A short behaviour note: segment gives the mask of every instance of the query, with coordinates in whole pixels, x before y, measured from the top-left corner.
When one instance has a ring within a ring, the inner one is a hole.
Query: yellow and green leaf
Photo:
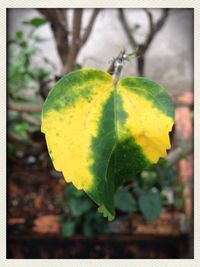
[[[83,189],[96,203],[99,207],[99,211],[112,220],[115,214],[114,205],[114,195],[118,187],[126,181],[131,179],[138,173],[150,164],[158,162],[159,157],[166,157],[166,149],[170,148],[169,132],[172,128],[174,120],[173,107],[170,97],[161,86],[149,80],[139,77],[128,77],[119,81],[116,87],[113,86],[113,81],[112,76],[105,72],[95,69],[81,69],[68,74],[58,81],[49,94],[44,104],[42,114],[42,126],[41,130],[45,134],[49,153],[56,170],[62,172],[67,182],[72,182],[77,189]]]

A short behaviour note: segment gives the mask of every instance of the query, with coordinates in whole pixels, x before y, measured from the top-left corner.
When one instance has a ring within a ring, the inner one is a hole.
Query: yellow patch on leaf
[[[90,146],[91,146],[91,139],[97,135],[98,123],[100,117],[102,113],[102,108],[110,95],[112,90],[112,83],[102,83],[104,82],[92,85],[93,95],[89,105],[87,99],[81,98],[77,100],[74,106],[65,106],[57,111],[52,109],[48,113],[44,115],[42,122],[42,132],[45,132],[46,136],[47,144],[54,166],[57,171],[62,171],[67,182],[72,182],[79,189],[89,190],[93,183],[93,177],[90,171],[90,167],[93,163],[93,160]]]
[[[166,157],[166,149],[170,149],[169,131],[171,131],[174,122],[172,118],[167,116],[161,111],[152,104],[152,102],[139,95],[134,92],[129,91],[125,88],[121,86],[118,87],[118,92],[121,96],[123,100],[123,105],[124,109],[127,113],[132,115],[127,117],[125,129],[128,129],[134,138],[136,143],[140,145],[144,153],[151,163],[156,163],[160,157]]]

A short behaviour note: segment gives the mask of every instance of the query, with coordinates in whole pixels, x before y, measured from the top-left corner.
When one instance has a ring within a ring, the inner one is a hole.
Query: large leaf
[[[110,220],[114,218],[114,194],[119,186],[125,181],[129,180],[151,163],[156,163],[160,157],[166,157],[166,149],[170,149],[170,143],[168,133],[171,131],[173,123],[173,107],[170,97],[160,85],[141,77],[128,77],[118,82],[117,87],[114,89],[112,76],[102,71],[94,69],[81,69],[68,74],[58,81],[49,94],[44,104],[42,114],[42,130],[45,134],[49,153],[52,159],[55,169],[62,172],[67,182],[72,182],[77,189],[82,189],[100,206],[99,209]]]

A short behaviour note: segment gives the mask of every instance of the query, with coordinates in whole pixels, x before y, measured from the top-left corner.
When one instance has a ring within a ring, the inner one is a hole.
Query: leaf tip
[[[108,219],[108,221],[110,221],[114,220],[115,216],[115,214],[110,212],[103,204],[102,206],[101,206],[98,208],[98,212],[102,213],[105,218],[107,217]]]

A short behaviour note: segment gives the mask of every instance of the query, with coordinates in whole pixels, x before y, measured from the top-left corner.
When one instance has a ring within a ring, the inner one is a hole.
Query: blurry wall
[[[147,53],[146,61],[145,76],[162,84],[172,95],[184,92],[193,89],[193,9],[172,9],[165,25],[156,36],[151,45]],[[95,67],[105,70],[108,68],[110,60],[117,55],[122,48],[126,48],[128,52],[132,51],[130,47],[126,36],[118,19],[118,14],[116,9],[105,9],[99,15],[94,26],[93,31],[88,41],[79,53],[78,62],[85,67]],[[9,9],[8,14],[8,37],[10,37],[18,30],[22,30],[27,31],[27,26],[22,25],[22,21],[41,16],[40,13],[33,9]],[[49,25],[44,25],[37,32],[47,38],[48,41],[40,45],[46,57],[49,57],[57,66],[57,74],[61,69],[61,63],[57,53],[51,30]],[[144,11],[140,9],[127,9],[126,13],[129,23],[133,27],[136,23],[142,26],[136,31],[136,40],[142,41],[149,27],[147,17]],[[126,64],[122,75],[136,75],[136,69],[135,62],[133,59],[132,62]],[[91,13],[91,9],[86,9],[83,18],[83,28],[86,24]],[[153,14],[155,19],[158,19],[161,13],[160,9],[152,9]],[[69,16],[72,17],[71,10]],[[36,64],[40,64],[38,61]]]

